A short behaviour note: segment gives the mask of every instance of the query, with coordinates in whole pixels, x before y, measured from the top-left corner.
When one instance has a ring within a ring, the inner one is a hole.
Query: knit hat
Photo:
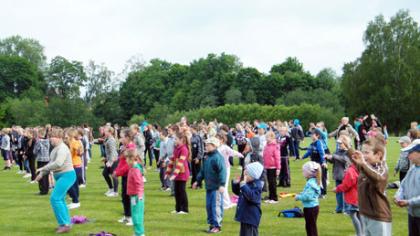
[[[411,139],[407,136],[402,136],[404,137],[399,138],[398,143],[405,143],[410,144],[411,143]]]
[[[215,137],[211,137],[204,142],[207,144],[211,144],[215,146],[216,148],[220,146],[220,142],[219,139],[218,139]]]
[[[293,123],[295,126],[300,125],[300,120],[298,119],[294,119]]]
[[[254,179],[260,179],[261,176],[263,171],[263,166],[258,162],[254,162],[247,165],[246,166],[246,170],[249,176],[250,176]]]
[[[305,176],[314,177],[315,177],[318,171],[321,167],[318,163],[312,161],[308,161],[310,162],[306,162],[303,166],[302,169]]]

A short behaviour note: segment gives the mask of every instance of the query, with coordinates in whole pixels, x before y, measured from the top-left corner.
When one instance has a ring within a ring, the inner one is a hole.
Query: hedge
[[[217,119],[218,121],[232,126],[236,123],[243,121],[252,121],[256,119],[264,121],[269,121],[282,120],[282,121],[294,119],[296,118],[300,120],[304,129],[308,128],[310,122],[324,121],[327,128],[334,129],[338,124],[339,119],[344,114],[338,113],[333,113],[330,109],[324,108],[318,105],[313,105],[305,104],[290,106],[278,105],[274,106],[254,104],[244,104],[234,105],[230,104],[214,108],[204,108],[183,112],[176,112],[167,116],[163,123],[168,124],[172,124],[178,122],[182,116],[186,116],[189,122],[205,120],[207,122]]]

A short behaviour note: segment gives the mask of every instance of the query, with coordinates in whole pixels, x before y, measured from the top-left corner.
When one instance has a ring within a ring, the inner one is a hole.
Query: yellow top
[[[72,139],[69,144],[71,153],[72,161],[74,167],[79,167],[82,165],[82,161],[81,156],[83,152],[83,147],[80,141],[78,140]]]

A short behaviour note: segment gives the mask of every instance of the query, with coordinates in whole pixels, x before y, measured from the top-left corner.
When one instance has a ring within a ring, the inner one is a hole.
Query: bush
[[[182,116],[186,116],[190,122],[203,120],[208,122],[216,119],[220,122],[233,126],[235,123],[243,121],[252,121],[256,119],[266,121],[282,120],[284,121],[294,119],[296,118],[300,120],[304,129],[308,128],[310,122],[324,121],[327,127],[331,129],[336,127],[338,121],[342,114],[332,112],[330,109],[324,108],[318,105],[314,105],[304,104],[292,106],[276,105],[276,106],[252,104],[242,104],[238,105],[226,105],[215,108],[205,108],[184,112],[176,112],[168,116],[165,120],[164,124],[172,124],[178,122]]]

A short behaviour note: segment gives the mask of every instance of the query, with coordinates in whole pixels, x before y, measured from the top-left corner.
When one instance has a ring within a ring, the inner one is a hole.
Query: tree
[[[109,91],[111,92],[102,93],[97,96],[93,98],[92,105],[92,111],[95,116],[107,122],[122,124],[126,123],[127,119],[124,118],[125,114],[120,104],[120,93],[116,90]]]
[[[24,58],[34,65],[39,69],[44,69],[46,62],[46,57],[44,54],[44,48],[37,40],[29,38],[23,38],[18,35],[16,35],[0,40],[0,55],[15,56]]]
[[[231,88],[225,92],[225,104],[237,104],[241,103],[242,99],[242,94],[240,90],[236,88],[233,87]]]
[[[92,101],[95,97],[110,91],[113,88],[111,83],[114,73],[111,71],[103,64],[98,65],[93,62],[95,61],[89,61],[89,62],[85,69],[86,75],[85,92],[84,99],[87,104],[91,105]]]
[[[0,91],[2,91],[0,94],[0,102],[4,101],[7,98],[15,98],[19,97],[23,93],[31,88],[35,90],[42,88],[42,82],[39,77],[39,75],[36,68],[25,59],[20,57],[14,56],[0,56]]]
[[[44,125],[48,123],[47,112],[47,106],[43,100],[32,100],[28,98],[24,98],[22,99],[12,99],[8,101],[8,109],[7,111],[9,116],[10,116],[8,120],[9,124],[17,124],[23,126],[30,126],[34,127],[35,126]]]
[[[84,71],[82,63],[78,61],[69,61],[63,57],[59,56],[53,58],[49,66],[47,78],[48,83],[49,87],[49,93],[58,96],[62,98],[76,98],[80,96],[80,89],[84,84],[86,80],[86,75]]]
[[[387,22],[382,15],[376,17],[373,21],[369,23],[364,35],[364,41],[366,48],[363,52],[360,58],[353,62],[345,64],[343,68],[342,88],[347,111],[352,115],[356,115],[374,113],[396,133],[407,126],[410,121],[417,119],[420,115],[420,83],[420,30],[417,22],[414,21],[407,11],[400,11]]]

